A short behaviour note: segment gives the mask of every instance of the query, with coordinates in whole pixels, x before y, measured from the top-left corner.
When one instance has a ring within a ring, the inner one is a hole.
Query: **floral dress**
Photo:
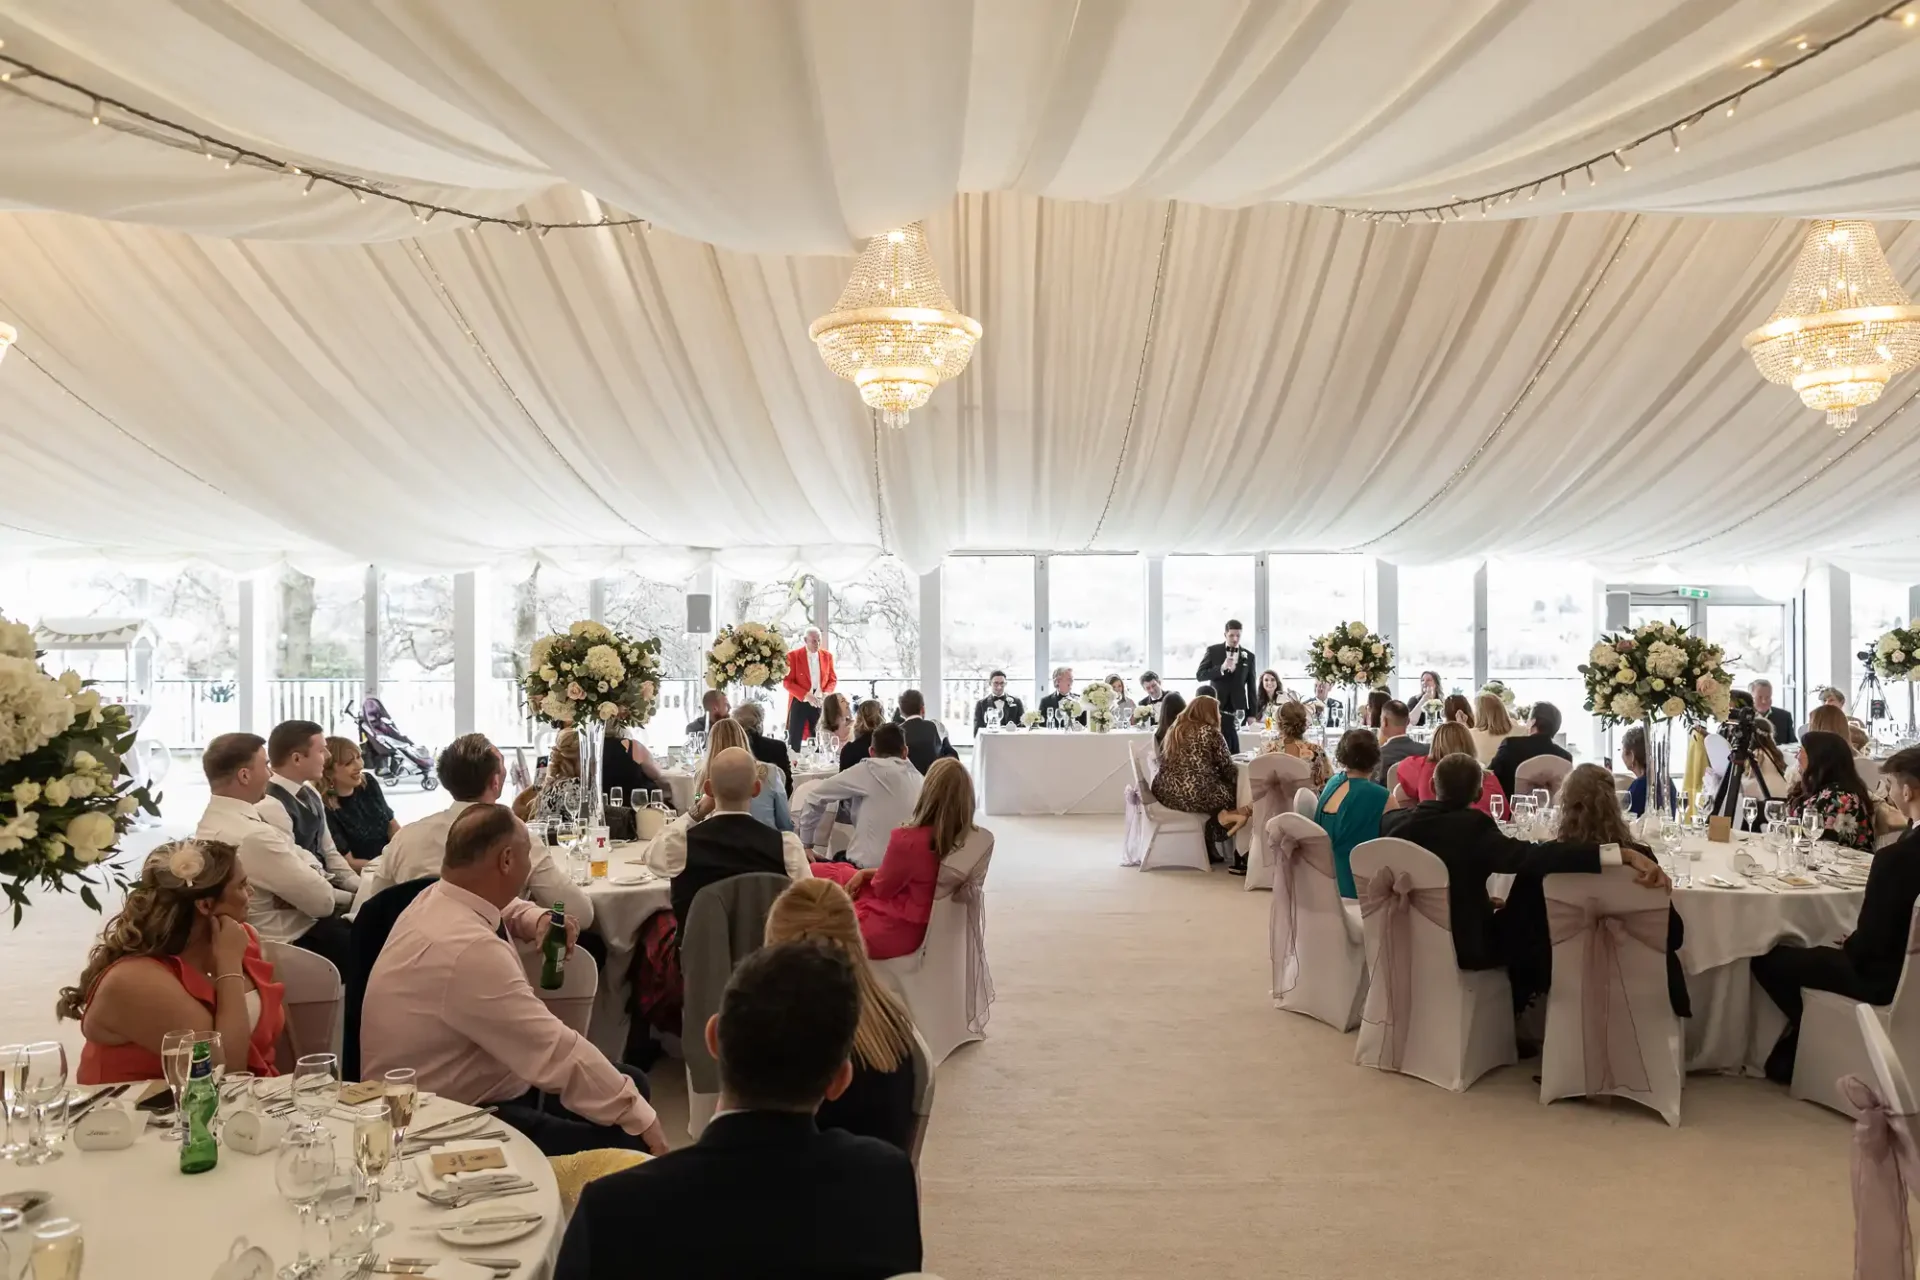
[[[1871,852],[1874,844],[1874,819],[1872,811],[1850,792],[1830,788],[1815,793],[1804,800],[1803,813],[1808,826],[1818,830],[1819,836],[1860,852]]]
[[[1310,768],[1310,786],[1317,791],[1324,787],[1332,774],[1331,762],[1322,747],[1304,739],[1282,740],[1277,749],[1280,753],[1309,762]]]

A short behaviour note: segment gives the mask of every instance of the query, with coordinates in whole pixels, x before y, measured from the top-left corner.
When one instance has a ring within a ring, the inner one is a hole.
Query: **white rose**
[[[12,788],[11,795],[17,809],[23,811],[37,801],[43,792],[40,785],[31,781],[21,781]]]
[[[598,717],[602,722],[611,721],[620,714],[620,707],[616,703],[609,701],[604,701],[599,704],[598,711]]]
[[[75,672],[71,670],[66,670],[58,678],[58,682],[65,693],[71,697],[82,692],[84,686],[82,678]]]
[[[49,807],[63,807],[70,801],[70,796],[66,782],[62,779],[52,779],[45,784],[43,795]]]
[[[1906,653],[1902,650],[1896,649],[1891,656],[1893,661],[1897,663],[1902,663],[1906,661]]]
[[[27,841],[35,838],[38,832],[39,815],[35,813],[22,813],[0,825],[0,853],[14,852],[24,847]]]
[[[102,852],[115,844],[117,829],[112,817],[104,813],[89,811],[76,816],[65,827],[65,837],[80,861],[89,862],[96,860]]]
[[[1367,628],[1364,622],[1356,621],[1349,624],[1347,630],[1349,636],[1355,639],[1359,639],[1367,636]]]
[[[1655,691],[1664,691],[1666,687],[1666,680],[1655,676],[1650,682],[1650,687]]]
[[[585,699],[585,692],[579,683],[575,682],[571,682],[568,686],[566,693],[569,700],[574,701],[581,701]]]
[[[1376,657],[1382,656],[1383,651],[1383,646],[1379,643],[1375,643],[1371,645],[1371,653]]]
[[[539,668],[538,673],[539,678],[546,683],[550,684],[557,679],[557,671],[550,665],[544,665]]]
[[[1675,696],[1667,699],[1662,705],[1661,709],[1664,715],[1669,718],[1676,718],[1683,714],[1686,709],[1686,704],[1682,698]]]
[[[62,781],[70,797],[75,798],[85,798],[93,794],[95,789],[92,778],[81,773],[74,773],[64,777]]]
[[[1615,673],[1614,682],[1618,684],[1627,685],[1633,684],[1635,680],[1635,674],[1629,667],[1623,666]]]

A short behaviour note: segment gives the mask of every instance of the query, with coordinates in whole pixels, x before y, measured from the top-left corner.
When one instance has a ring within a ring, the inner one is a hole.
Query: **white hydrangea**
[[[604,644],[595,644],[586,651],[583,664],[587,672],[598,680],[615,683],[625,678],[625,668],[614,648]]]
[[[711,656],[716,662],[724,664],[730,661],[735,655],[737,651],[737,645],[730,639],[723,638],[716,642],[711,651]]]
[[[1621,720],[1635,720],[1641,717],[1642,707],[1639,697],[1631,691],[1622,691],[1615,695],[1611,703],[1610,714]]]
[[[1356,621],[1349,624],[1347,628],[1348,635],[1354,639],[1362,639],[1368,634],[1366,624],[1360,621]]]
[[[554,678],[549,661],[552,649],[558,637],[546,636],[535,641],[530,652],[530,665],[541,670],[542,678],[550,681]]]
[[[35,657],[36,649],[31,628],[24,624],[14,622],[0,614],[0,656],[20,658],[31,660]]]
[[[756,662],[746,667],[741,676],[742,683],[755,687],[764,686],[770,678],[770,672],[764,664]]]
[[[557,721],[570,721],[572,717],[572,708],[564,693],[555,691],[548,694],[541,705],[541,712],[550,719]]]
[[[1645,659],[1645,666],[1649,674],[1671,678],[1680,675],[1686,668],[1688,658],[1684,649],[1665,640],[1657,640],[1648,647]]]
[[[1344,646],[1337,651],[1336,659],[1343,667],[1351,669],[1357,666],[1361,656],[1358,650],[1352,646]]]
[[[1610,643],[1601,642],[1594,645],[1589,655],[1589,663],[1594,666],[1602,668],[1611,668],[1618,664],[1620,660],[1619,654]]]
[[[74,704],[60,683],[45,675],[32,658],[0,657],[0,764],[9,763],[36,750],[70,727],[77,713]]]
[[[573,637],[584,638],[594,642],[603,641],[611,638],[611,633],[603,624],[589,620],[581,620],[570,624],[569,633]]]

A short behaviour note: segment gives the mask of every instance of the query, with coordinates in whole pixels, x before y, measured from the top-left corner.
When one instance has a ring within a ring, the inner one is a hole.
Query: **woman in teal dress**
[[[1379,837],[1381,819],[1388,800],[1388,789],[1370,778],[1380,759],[1380,749],[1374,734],[1366,728],[1349,729],[1338,742],[1335,759],[1342,768],[1333,774],[1319,795],[1315,818],[1330,837],[1339,892],[1343,898],[1358,898],[1349,859],[1352,851],[1359,843]]]

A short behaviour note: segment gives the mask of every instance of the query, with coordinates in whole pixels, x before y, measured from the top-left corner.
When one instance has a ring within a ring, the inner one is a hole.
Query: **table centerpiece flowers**
[[[607,733],[648,724],[655,712],[662,673],[659,637],[637,638],[593,620],[574,621],[566,631],[544,637],[534,642],[523,687],[532,715],[543,724],[578,730],[580,772],[583,784],[581,822],[590,828],[601,823],[602,746]]]
[[[720,689],[734,684],[745,688],[769,690],[779,687],[787,674],[787,644],[778,628],[753,621],[721,627],[706,654],[706,680],[709,688]]]

